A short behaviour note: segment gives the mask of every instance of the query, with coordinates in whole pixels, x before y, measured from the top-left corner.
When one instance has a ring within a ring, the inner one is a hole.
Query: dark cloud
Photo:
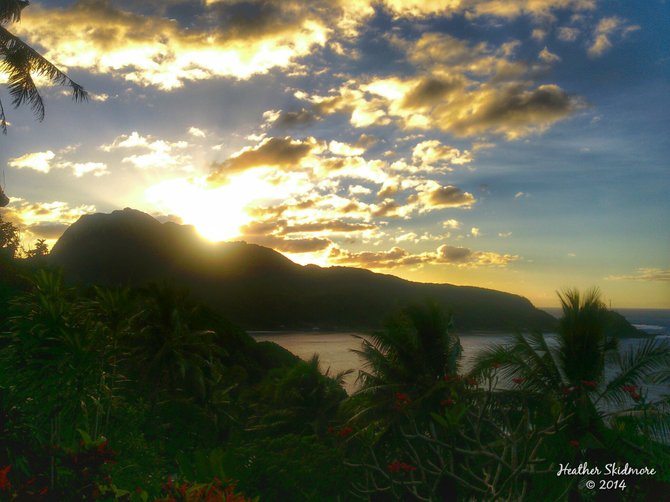
[[[501,132],[514,131],[528,127],[541,128],[567,116],[581,106],[580,102],[555,85],[541,85],[535,89],[529,90],[520,85],[510,85],[504,90],[491,93],[477,112],[464,119],[455,121],[453,127],[457,133],[469,135],[482,130],[490,129],[497,130]]]
[[[427,202],[429,206],[436,207],[458,207],[469,206],[475,203],[476,200],[472,194],[468,192],[464,192],[459,188],[452,185],[447,185],[428,192]]]
[[[398,216],[398,211],[401,207],[399,203],[392,199],[386,199],[373,210],[372,215],[376,217],[394,217]]]
[[[279,116],[275,121],[273,125],[282,128],[304,127],[318,120],[317,115],[312,111],[302,107],[300,110],[294,111],[282,111]]]
[[[451,91],[462,87],[463,85],[459,80],[455,79],[448,81],[432,77],[427,77],[419,82],[404,98],[403,102],[403,106],[410,108],[419,108],[433,105],[447,96]]]
[[[356,232],[375,229],[377,227],[373,224],[357,223],[338,221],[329,221],[325,222],[319,222],[300,224],[288,225],[283,228],[283,234],[298,233],[322,232],[325,231],[339,233]]]
[[[289,239],[272,235],[256,235],[254,236],[245,236],[244,239],[249,242],[263,246],[269,247],[278,251],[293,253],[303,253],[320,251],[327,248],[332,243],[330,240],[322,238],[311,238]]]
[[[274,137],[265,139],[262,143],[252,148],[245,149],[222,163],[214,166],[214,170],[210,176],[209,181],[218,181],[225,178],[229,174],[260,166],[265,166],[281,168],[289,168],[296,167],[311,151],[314,145],[310,143],[293,140],[288,137],[283,138]]]
[[[449,263],[464,263],[470,261],[473,254],[472,250],[464,247],[458,247],[446,245],[442,245],[437,250],[436,254],[439,260]]]

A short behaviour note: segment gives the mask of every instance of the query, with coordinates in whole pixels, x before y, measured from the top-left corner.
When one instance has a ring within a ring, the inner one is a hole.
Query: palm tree
[[[410,401],[430,397],[437,384],[447,375],[455,375],[458,371],[458,365],[462,350],[458,337],[451,332],[452,320],[450,315],[445,315],[435,303],[427,303],[409,306],[388,321],[385,330],[374,334],[367,338],[359,337],[362,341],[362,349],[353,351],[360,355],[365,362],[364,369],[359,371],[358,379],[362,385],[354,397],[365,403],[362,411],[366,414],[376,411],[384,413],[389,409]]]
[[[582,294],[575,289],[559,293],[563,314],[559,322],[555,339],[549,339],[541,333],[516,334],[511,344],[494,346],[480,353],[471,372],[471,376],[478,377],[496,368],[496,373],[507,388],[517,389],[550,399],[561,406],[573,416],[570,430],[573,438],[597,436],[601,441],[605,436],[612,437],[606,425],[614,425],[622,415],[636,416],[641,407],[654,411],[655,425],[668,431],[668,415],[662,412],[664,402],[647,402],[641,386],[667,379],[670,365],[670,345],[650,339],[623,353],[618,350],[617,340],[606,335],[607,311],[597,288]],[[605,371],[607,361],[616,368],[616,372]]]
[[[87,92],[79,85],[19,38],[12,34],[3,26],[8,23],[20,21],[22,10],[30,3],[26,0],[0,0],[0,71],[8,73],[8,88],[13,99],[12,104],[16,107],[23,105],[29,105],[39,121],[43,120],[45,113],[44,104],[33,79],[33,75],[45,77],[51,82],[57,85],[69,86],[72,90],[72,98],[76,101],[86,101],[88,97]],[[4,109],[0,100],[0,127],[5,135],[7,131],[7,124]]]
[[[216,342],[217,335],[214,331],[202,327],[199,318],[199,308],[191,303],[186,292],[174,290],[165,286],[152,285],[145,291],[146,297],[144,307],[137,320],[139,330],[131,335],[127,341],[129,352],[129,363],[134,371],[139,373],[152,390],[152,403],[154,405],[160,391],[181,392],[205,401],[211,390],[211,381],[215,376],[223,351]]]

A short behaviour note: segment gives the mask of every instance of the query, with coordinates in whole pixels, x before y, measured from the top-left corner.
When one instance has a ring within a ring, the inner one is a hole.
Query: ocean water
[[[329,371],[331,375],[343,371],[352,370],[345,379],[345,387],[349,393],[357,388],[356,381],[359,369],[363,368],[363,361],[353,350],[361,348],[361,338],[365,334],[344,332],[334,333],[310,332],[254,332],[250,334],[258,341],[271,341],[276,343],[301,358],[307,360],[315,354],[319,355],[322,371]],[[670,310],[648,309],[622,309],[617,310],[634,325],[656,339],[670,339]],[[503,343],[511,339],[511,334],[469,334],[459,334],[463,350],[463,357],[461,363],[461,371],[467,371],[471,365],[472,358],[481,350],[492,345]],[[620,350],[627,350],[640,343],[640,339],[627,339],[620,342]],[[669,388],[656,387],[650,390],[650,395],[656,396],[670,392]],[[544,309],[553,315],[560,315],[559,309]]]

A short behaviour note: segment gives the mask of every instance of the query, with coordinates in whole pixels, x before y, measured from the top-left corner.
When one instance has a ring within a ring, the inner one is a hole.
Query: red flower
[[[520,384],[524,382],[525,380],[525,378],[517,377],[515,378],[513,378],[512,381],[516,384]]]
[[[473,378],[468,378],[466,381],[467,385],[474,386],[476,386],[478,383],[477,379]]]
[[[564,387],[561,389],[563,395],[566,396],[572,393],[573,389],[572,387]]]
[[[346,437],[352,433],[353,431],[354,430],[350,427],[348,426],[340,429],[339,434],[340,437]]]
[[[634,391],[630,393],[631,398],[632,398],[636,401],[640,400],[641,399],[641,395],[638,393]]]
[[[493,368],[496,369],[500,368],[501,366],[502,365],[498,362],[494,362],[492,365]]]
[[[406,463],[397,461],[395,461],[387,465],[388,470],[393,473],[400,472],[408,472],[415,471],[416,467]]]
[[[452,399],[448,398],[449,399],[445,399],[440,402],[440,405],[449,407],[454,405],[455,403],[456,402]]]
[[[8,478],[8,474],[10,471],[12,466],[10,464],[1,469],[0,470],[0,490],[4,491],[8,491],[11,486],[11,484]]]
[[[182,497],[184,497],[186,496],[186,492],[188,487],[187,483],[182,483],[182,484],[179,488],[179,492]]]
[[[395,395],[396,400],[405,402],[409,402],[410,400],[409,394],[397,392]]]
[[[445,382],[449,382],[451,379],[451,375],[447,374],[446,373],[443,377],[443,379]]]
[[[570,440],[569,443],[572,447],[577,448],[581,447],[580,446],[580,444],[578,440],[574,439],[572,440]]]
[[[48,492],[48,487],[44,487],[39,491],[39,495],[45,496]]]
[[[595,388],[596,386],[596,382],[591,380],[582,380],[582,382],[581,382],[583,386],[591,388]]]

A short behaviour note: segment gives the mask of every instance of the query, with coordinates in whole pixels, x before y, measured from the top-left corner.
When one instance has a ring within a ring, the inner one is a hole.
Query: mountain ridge
[[[379,327],[387,315],[404,305],[430,299],[454,314],[455,328],[465,331],[505,331],[555,328],[555,320],[551,315],[534,307],[528,299],[518,295],[472,286],[412,282],[395,276],[352,267],[322,267],[315,265],[298,265],[274,250],[245,242],[209,242],[200,237],[193,227],[169,222],[163,223],[138,210],[127,208],[107,214],[100,213],[83,216],[64,232],[49,254],[49,264],[62,268],[66,279],[73,283],[140,286],[150,282],[169,282],[189,289],[198,299],[246,329],[367,329]]]

